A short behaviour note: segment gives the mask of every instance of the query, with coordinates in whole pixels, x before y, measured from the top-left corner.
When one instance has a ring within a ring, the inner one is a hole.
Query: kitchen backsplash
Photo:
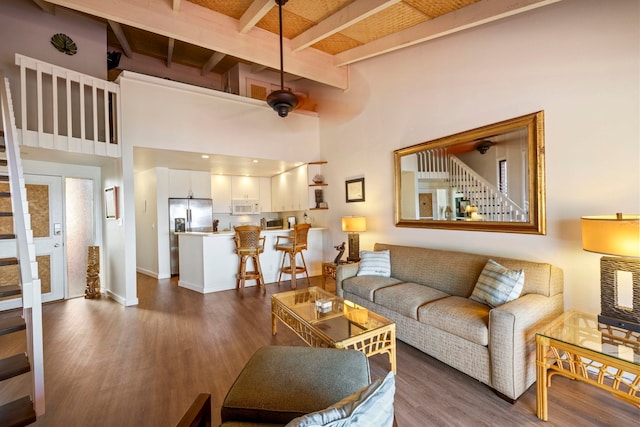
[[[305,223],[305,211],[295,211],[293,212],[271,213],[264,213],[252,215],[241,215],[219,214],[214,214],[213,220],[218,220],[218,231],[228,231],[233,230],[233,227],[241,225],[260,225],[261,219],[264,218],[267,220],[283,218],[284,222],[284,227],[287,227],[286,219],[290,216],[295,216],[297,223]]]

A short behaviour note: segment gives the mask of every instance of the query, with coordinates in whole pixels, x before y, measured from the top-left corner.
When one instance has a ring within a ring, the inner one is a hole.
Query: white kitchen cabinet
[[[222,213],[231,214],[231,196],[232,192],[231,187],[231,177],[223,175],[211,175],[210,182],[211,187],[212,209],[213,213]]]
[[[259,177],[237,176],[232,176],[231,183],[232,195],[232,199],[253,200],[260,200],[260,188]]]
[[[271,182],[271,178],[267,177],[259,177],[259,192],[260,198],[259,196],[261,211],[264,212],[272,212],[272,205]]]
[[[304,165],[294,169],[294,188],[292,196],[295,197],[291,204],[294,206],[294,210],[304,210],[308,209],[309,202],[308,193],[308,180],[307,165]]]
[[[280,212],[285,211],[283,198],[286,186],[287,178],[286,172],[276,175],[271,178],[272,186],[271,198],[272,202],[272,212]]]
[[[203,198],[209,198],[211,193],[210,175],[208,171],[201,171],[181,170],[169,169],[169,197],[188,198],[186,197]]]
[[[275,176],[272,179],[272,210],[276,212],[306,210],[308,207],[308,199],[307,167],[304,165],[299,167]]]

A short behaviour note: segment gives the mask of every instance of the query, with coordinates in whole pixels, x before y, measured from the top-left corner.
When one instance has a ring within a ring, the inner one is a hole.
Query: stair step
[[[0,198],[9,198],[11,197],[11,193],[9,192],[0,192]]]
[[[18,259],[14,257],[9,257],[11,258],[0,258],[0,266],[15,265],[16,265],[19,263]]]
[[[7,164],[8,164],[6,159],[0,159],[0,166],[7,166]]]
[[[34,423],[36,420],[36,415],[33,408],[33,404],[29,396],[26,396],[12,402],[0,406],[0,425],[10,427],[19,427],[28,425]]]
[[[13,215],[13,213],[11,212],[0,212],[0,217],[12,217]]]
[[[9,176],[7,175],[0,175],[0,182],[8,182],[9,180]]]
[[[0,240],[7,240],[14,239],[16,238],[15,234],[3,234],[1,235],[0,236]]]
[[[24,319],[20,316],[11,317],[0,319],[0,335],[4,335],[26,329],[26,323]]]
[[[7,285],[3,286],[0,286],[0,297],[4,297],[15,296],[21,295],[21,289],[19,285]]]
[[[26,373],[30,371],[30,366],[29,361],[25,353],[22,353],[5,358],[0,360],[0,381],[15,377],[22,374]]]

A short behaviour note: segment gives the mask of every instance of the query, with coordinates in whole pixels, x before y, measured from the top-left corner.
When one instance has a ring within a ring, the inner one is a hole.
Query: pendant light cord
[[[280,59],[280,74],[281,86],[281,90],[284,90],[284,79],[283,58],[283,36],[282,31],[283,33],[282,16],[282,6],[283,2],[276,0],[279,6],[279,25]]]

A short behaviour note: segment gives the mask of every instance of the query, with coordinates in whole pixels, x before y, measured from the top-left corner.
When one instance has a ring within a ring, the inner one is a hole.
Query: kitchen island
[[[177,233],[179,241],[179,286],[201,293],[208,293],[225,290],[235,289],[239,258],[235,252],[234,231],[223,231],[214,233],[200,232],[181,232]],[[277,281],[283,253],[274,249],[277,236],[290,236],[293,230],[287,229],[277,230],[263,230],[260,235],[265,237],[265,246],[260,258],[265,284],[272,283]],[[323,242],[325,228],[313,227],[309,230],[308,241],[308,249],[304,251],[304,255],[308,270],[309,276],[322,274]],[[255,281],[247,281],[246,287],[255,286]],[[283,280],[290,280],[289,275],[283,275]],[[302,280],[303,275],[299,275],[298,281]]]

